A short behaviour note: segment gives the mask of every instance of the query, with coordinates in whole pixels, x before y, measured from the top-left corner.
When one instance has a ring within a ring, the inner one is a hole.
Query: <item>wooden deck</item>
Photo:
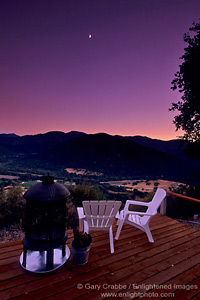
[[[200,299],[200,232],[184,224],[178,222],[167,217],[157,214],[152,220],[150,225],[155,242],[153,244],[149,243],[145,234],[141,231],[128,225],[123,227],[119,240],[115,242],[115,253],[110,255],[108,233],[98,232],[92,232],[93,241],[88,263],[83,266],[77,266],[73,264],[71,257],[65,265],[55,273],[48,276],[34,276],[29,274],[22,269],[19,260],[20,255],[22,252],[22,245],[21,241],[13,242],[4,244],[0,244],[0,299],[57,299],[102,299],[113,299],[117,298],[122,299],[147,299]],[[67,243],[71,249],[72,231],[68,231],[69,237]],[[116,231],[116,225],[114,225],[114,235]]]

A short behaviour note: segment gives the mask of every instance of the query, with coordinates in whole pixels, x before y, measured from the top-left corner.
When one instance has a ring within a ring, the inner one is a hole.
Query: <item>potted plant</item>
[[[89,252],[91,245],[92,240],[91,235],[86,233],[82,234],[81,234],[77,228],[73,230],[74,234],[74,239],[71,244],[72,246],[72,254],[73,262],[78,265],[82,265],[87,263],[88,262]]]

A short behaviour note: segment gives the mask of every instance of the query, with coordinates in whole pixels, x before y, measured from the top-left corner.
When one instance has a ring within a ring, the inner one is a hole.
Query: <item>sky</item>
[[[158,139],[167,140],[176,138],[182,133],[176,131],[173,122],[174,113],[169,111],[171,103],[180,99],[181,94],[171,90],[171,83],[182,62],[180,58],[184,53],[185,44],[183,40],[184,33],[188,31],[193,22],[198,22],[200,18],[200,0],[0,0],[0,133],[14,133],[21,135],[44,133],[50,131],[59,131],[68,132],[73,130],[89,133],[104,132],[113,135],[133,136],[140,135]]]

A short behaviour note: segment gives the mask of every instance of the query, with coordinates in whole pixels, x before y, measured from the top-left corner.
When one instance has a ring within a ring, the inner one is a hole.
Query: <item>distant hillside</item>
[[[135,136],[131,137],[129,136],[125,138],[127,138],[142,145],[146,146],[159,151],[164,152],[177,156],[182,156],[181,144],[180,140],[177,139],[166,141],[156,139],[152,139],[148,137],[140,136]]]
[[[166,141],[164,141],[156,139],[152,139],[148,137],[140,136],[134,136],[132,137],[125,137],[127,138],[142,145],[146,146],[159,151],[166,153],[171,154],[182,160],[184,164],[185,163],[190,165],[190,167],[196,168],[200,167],[200,160],[198,161],[195,160],[191,158],[189,158],[184,155],[184,151],[188,145],[189,142],[187,142],[177,139]]]
[[[51,131],[53,132],[48,132],[44,134],[29,135],[21,136],[16,135],[12,134],[0,134],[0,145],[13,146],[15,147],[15,151],[27,153],[39,153],[48,150],[57,145],[66,141],[68,141],[87,134],[80,132],[72,131],[68,133],[61,132],[57,131]]]
[[[142,145],[126,138],[111,136],[100,132],[99,134],[85,135],[58,145],[49,150],[33,158],[38,160],[47,162],[52,161],[55,165],[76,168],[83,168],[101,172],[113,175],[126,176],[148,176],[171,177],[178,177],[184,173],[186,177],[187,173],[190,169],[189,165],[183,164],[183,161],[171,154],[165,153]]]
[[[178,140],[165,142],[142,137],[132,137],[112,136],[104,133],[92,134],[87,134],[80,132],[71,132],[67,133],[59,132],[49,132],[45,134],[29,135],[21,137],[17,136],[12,136],[0,135],[0,155],[3,155],[6,164],[6,159],[12,163],[25,165],[31,168],[37,166],[49,167],[57,169],[74,168],[82,168],[110,175],[133,177],[157,176],[157,177],[178,179],[185,178],[189,178],[194,171],[194,166],[182,158],[182,154],[178,148]],[[10,159],[13,153],[13,160]]]

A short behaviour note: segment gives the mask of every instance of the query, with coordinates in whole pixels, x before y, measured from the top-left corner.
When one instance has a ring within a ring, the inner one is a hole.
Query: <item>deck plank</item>
[[[92,232],[93,241],[88,262],[85,266],[77,266],[73,264],[71,256],[66,264],[59,270],[55,273],[48,276],[34,276],[23,270],[19,262],[19,258],[23,250],[22,241],[0,244],[0,300],[13,299],[49,299],[53,300],[72,299],[113,299],[113,295],[108,293],[116,293],[120,299],[127,299],[136,292],[141,294],[145,292],[149,295],[152,293],[159,293],[158,299],[163,299],[162,292],[173,293],[174,299],[189,299],[193,298],[197,300],[200,295],[200,232],[195,229],[164,216],[157,214],[152,220],[150,226],[155,242],[150,244],[145,234],[141,231],[126,224],[122,230],[119,239],[114,243],[115,249],[115,253],[110,255],[110,250],[108,234],[103,232]],[[190,289],[186,291],[175,287],[180,285],[193,285],[198,288]],[[70,244],[73,237],[72,231],[69,231],[67,245],[71,248]],[[162,287],[163,283],[172,289],[152,288],[153,284]],[[113,230],[115,235],[117,227],[114,223]],[[139,299],[136,295],[133,299]],[[82,284],[81,288],[76,286]],[[135,289],[136,285],[140,287]]]
[[[176,294],[176,298],[178,298],[178,288],[180,288],[181,287],[183,291],[184,291],[189,288],[190,289],[195,290],[193,294],[198,293],[198,287],[200,286],[198,283],[196,287],[194,283],[197,278],[200,278],[200,270],[199,265],[194,266],[194,267],[166,282],[165,281],[165,285],[161,288],[157,288],[155,289],[150,288],[150,290],[145,290],[149,298],[151,293],[153,292],[158,294],[159,295],[155,298],[158,299],[163,299],[162,293],[171,293],[175,295],[175,292],[177,292]],[[175,296],[172,297],[175,298]],[[182,299],[182,297],[179,298]]]

